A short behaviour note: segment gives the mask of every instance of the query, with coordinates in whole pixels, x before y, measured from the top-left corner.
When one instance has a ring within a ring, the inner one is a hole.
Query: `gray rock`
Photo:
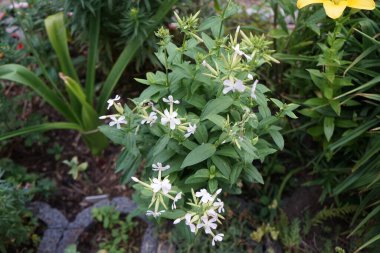
[[[38,249],[38,253],[64,253],[64,250],[71,244],[76,244],[80,236],[86,228],[90,226],[94,222],[91,213],[93,208],[110,205],[114,206],[121,213],[125,214],[133,212],[137,207],[133,201],[125,197],[118,197],[111,200],[103,200],[98,202],[92,206],[84,209],[78,214],[73,222],[69,223],[62,213],[56,209],[50,207],[48,204],[40,202],[34,202],[30,207],[36,216],[45,223],[48,227],[44,233],[43,238]],[[152,253],[157,252],[158,243],[154,231],[154,227],[152,223],[147,220],[145,216],[138,216],[149,225],[148,226],[143,236],[140,253]]]

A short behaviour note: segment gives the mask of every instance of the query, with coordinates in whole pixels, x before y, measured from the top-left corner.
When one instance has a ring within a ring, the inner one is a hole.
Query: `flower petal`
[[[341,1],[337,4],[331,1],[324,1],[323,5],[327,15],[328,16],[333,19],[336,19],[340,17],[347,6],[347,1]]]
[[[297,8],[301,9],[302,8],[308,5],[313,4],[322,3],[325,1],[323,0],[298,0],[297,3]]]
[[[347,2],[347,6],[352,8],[368,10],[372,10],[375,9],[376,5],[374,0],[348,0]]]

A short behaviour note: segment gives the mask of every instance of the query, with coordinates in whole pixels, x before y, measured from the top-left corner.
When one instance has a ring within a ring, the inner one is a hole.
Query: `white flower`
[[[135,182],[139,182],[138,178],[134,177],[131,177],[131,179]]]
[[[190,123],[186,130],[188,132],[183,136],[187,138],[190,136],[190,135],[195,133],[197,127],[196,124],[192,125],[190,124],[192,123]]]
[[[119,129],[121,128],[120,124],[127,124],[127,121],[125,120],[125,116],[121,116],[118,118],[115,117],[117,116],[110,116],[111,120],[112,120],[109,124],[109,126],[113,126],[116,125],[118,130]]]
[[[220,233],[220,234],[215,235],[212,240],[212,246],[215,246],[215,242],[220,241],[224,240],[223,239],[224,234]]]
[[[153,216],[155,218],[159,217],[161,214],[165,212],[165,210],[163,210],[156,212],[149,210],[146,212],[147,217],[148,216]]]
[[[190,228],[190,231],[194,233],[195,233],[196,227],[191,221],[192,215],[188,213],[185,216],[185,220],[186,226],[187,224]]]
[[[248,74],[248,79],[253,80],[253,75],[252,74]]]
[[[235,54],[246,57],[248,61],[251,61],[252,59],[252,57],[246,54],[241,50],[240,51],[240,46],[238,43],[235,47],[231,47],[234,49]]]
[[[202,199],[200,201],[203,203],[208,203],[209,201],[213,201],[213,199],[211,195],[211,194],[208,193],[206,189],[202,189],[198,192],[196,192],[195,196]]]
[[[8,8],[12,9],[14,8],[17,9],[24,9],[29,7],[29,4],[26,2],[18,2],[20,3],[15,3]]]
[[[144,116],[144,118],[141,122],[141,124],[146,124],[144,123],[150,124],[151,127],[156,121],[158,117],[157,118],[157,114],[156,112],[152,112],[148,115],[150,116]]]
[[[163,193],[166,194],[171,190],[171,185],[169,180],[167,179],[165,179],[162,181],[157,178],[154,178],[152,181],[151,185],[150,185],[154,193],[158,193],[161,189]]]
[[[173,96],[171,95],[169,95],[168,98],[163,98],[163,101],[169,104],[174,104],[172,103],[176,104],[178,104],[181,102],[178,100],[174,100]]]
[[[166,109],[165,108],[164,115],[163,117],[162,115],[161,122],[164,126],[165,125],[168,123],[170,124],[170,129],[174,130],[177,124],[178,126],[181,123],[180,120],[180,119],[177,118],[178,114],[176,111],[175,111],[171,113]]]
[[[207,62],[204,60],[203,60],[202,64],[205,68],[207,66]]]
[[[256,89],[256,87],[259,81],[257,80],[256,79],[252,86],[251,93],[251,97],[255,99],[257,99],[257,97],[255,93]]]
[[[240,50],[240,45],[238,44],[234,47],[235,46],[231,47],[234,49],[235,53],[236,54],[241,56],[244,55],[244,52]]]
[[[211,228],[212,229],[216,229],[217,228],[217,224],[215,223],[217,219],[215,218],[213,218],[209,219],[208,216],[202,216],[201,220],[202,220],[203,223],[198,224],[197,227],[198,228],[204,228],[206,234],[211,234],[212,232]]]
[[[223,94],[226,94],[231,91],[233,92],[237,91],[242,92],[245,90],[245,86],[244,86],[242,81],[238,79],[236,82],[231,81],[231,80],[228,79],[223,82],[224,86],[225,86],[223,90]]]
[[[212,209],[206,211],[207,215],[217,219],[218,218],[218,214]]]
[[[110,108],[115,102],[116,101],[120,100],[121,97],[118,95],[116,95],[114,99],[111,99],[107,100],[108,106],[107,105],[107,110],[111,109]]]
[[[173,223],[174,224],[178,224],[181,220],[181,218],[176,219]]]
[[[170,169],[170,165],[163,166],[162,163],[157,162],[159,163],[155,164],[152,165],[153,169],[151,170],[156,171],[164,171],[168,169]]]
[[[176,202],[181,199],[182,192],[181,192],[177,194],[174,199],[172,205],[172,209],[176,209]]]
[[[214,202],[213,206],[218,208],[218,212],[220,213],[225,211],[224,208],[224,202],[223,202],[218,198],[216,202]]]

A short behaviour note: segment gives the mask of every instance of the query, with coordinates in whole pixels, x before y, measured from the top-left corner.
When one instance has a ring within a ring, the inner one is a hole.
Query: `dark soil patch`
[[[78,241],[78,251],[82,252],[91,253],[97,253],[102,248],[99,248],[99,244],[103,242],[108,242],[112,240],[111,230],[104,229],[101,223],[95,222],[82,233]],[[123,252],[134,253],[139,253],[144,233],[148,225],[143,221],[135,217],[132,221],[136,223],[134,227],[128,234],[128,239],[127,243],[121,243],[119,249],[123,249]]]

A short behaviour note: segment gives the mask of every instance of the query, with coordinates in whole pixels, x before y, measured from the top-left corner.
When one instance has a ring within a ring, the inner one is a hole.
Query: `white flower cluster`
[[[177,111],[174,111],[174,104],[180,104],[180,100],[175,100],[171,94],[166,98],[161,99],[170,106],[169,109],[165,109],[163,112],[159,110],[151,103],[149,107],[153,110],[149,114],[145,109],[143,112],[141,124],[148,124],[151,126],[157,122],[159,116],[161,117],[160,121],[163,126],[168,125],[171,130],[177,129],[185,133],[183,137],[188,138],[195,133],[197,126],[189,122],[182,123],[180,122],[186,119],[179,117]]]
[[[129,123],[126,120],[124,114],[123,116],[124,110],[122,106],[119,102],[115,102],[118,101],[119,101],[121,97],[118,95],[116,95],[114,99],[110,99],[106,102],[108,103],[107,110],[109,110],[113,105],[119,114],[108,115],[100,116],[99,119],[105,119],[109,118],[112,120],[109,122],[109,126],[113,126],[116,125],[117,129],[121,129],[121,124],[125,124]]]
[[[225,211],[224,208],[224,203],[216,196],[221,193],[221,189],[217,190],[212,196],[206,189],[202,189],[195,193],[192,190],[193,197],[193,201],[188,203],[189,205],[193,207],[192,210],[188,211],[185,216],[179,218],[174,221],[174,224],[177,224],[184,220],[186,225],[189,227],[191,232],[197,234],[199,230],[203,229],[206,234],[210,234],[212,237],[212,246],[215,246],[216,241],[222,241],[224,234],[214,231],[224,218],[221,214]]]
[[[230,64],[232,66],[236,66],[245,58],[248,63],[254,58],[255,52],[248,54],[243,51],[240,47],[240,44],[236,42],[240,31],[240,27],[238,27],[235,34],[234,38],[230,37],[231,51],[233,52],[232,56],[230,55],[226,58],[231,61]],[[244,93],[248,88],[244,84],[244,80],[240,80],[233,75],[230,75],[226,77],[222,77],[223,83],[223,89],[222,91],[224,95],[230,92],[234,93],[235,92]],[[219,67],[215,61],[216,69],[215,69],[203,59],[202,65],[210,71],[210,73],[206,73],[205,75],[215,78],[218,78],[220,74]],[[251,87],[250,95],[253,99],[257,99],[256,94],[256,87],[259,81],[255,80]],[[253,74],[248,74],[246,82],[253,81]]]
[[[148,210],[146,213],[147,216],[152,216],[155,218],[159,217],[163,213],[168,209],[165,203],[164,199],[166,198],[172,200],[172,209],[176,209],[176,204],[182,197],[182,192],[177,192],[172,190],[172,186],[168,177],[162,178],[162,172],[166,170],[170,169],[170,165],[163,166],[162,163],[157,163],[152,165],[152,170],[158,172],[158,177],[156,178],[150,179],[150,184],[144,183],[146,182],[141,181],[135,177],[132,177],[132,180],[144,186],[145,188],[153,193],[152,199],[149,208],[151,208],[154,204],[154,211]],[[166,210],[159,210],[161,205]]]

